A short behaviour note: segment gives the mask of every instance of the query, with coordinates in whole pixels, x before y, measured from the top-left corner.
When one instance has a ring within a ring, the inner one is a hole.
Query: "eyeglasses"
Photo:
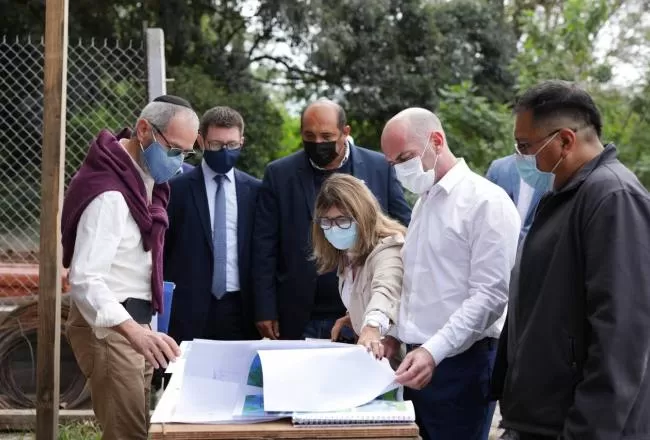
[[[521,142],[515,141],[514,146],[515,150],[518,155],[526,155],[528,150],[532,148],[535,145],[545,140],[549,139],[548,142],[550,142],[549,137],[557,135],[563,128],[559,128],[551,132],[539,139],[531,142]],[[575,133],[586,127],[584,125],[583,127],[573,128],[568,128]]]
[[[543,137],[537,140],[530,142],[520,142],[516,141],[514,144],[515,150],[519,155],[523,155],[527,154],[527,151],[535,145],[547,139],[551,136],[555,135],[562,129],[556,129]]]
[[[349,229],[352,225],[354,223],[354,219],[350,217],[343,216],[339,216],[334,218],[322,217],[316,219],[315,222],[317,224],[324,230],[328,230],[335,225],[342,229]]]
[[[195,154],[195,150],[185,150],[176,146],[169,142],[161,130],[155,125],[149,121],[154,130],[160,135],[167,145],[165,146],[168,148],[167,155],[169,157],[176,157],[183,154],[184,159]],[[155,141],[155,134],[154,139]]]
[[[219,141],[210,141],[206,143],[206,145],[208,150],[215,151],[219,151],[225,148],[227,150],[237,150],[242,148],[242,144],[235,142],[229,142],[227,143]]]

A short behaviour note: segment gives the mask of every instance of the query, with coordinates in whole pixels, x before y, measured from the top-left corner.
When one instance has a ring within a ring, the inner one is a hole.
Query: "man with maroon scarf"
[[[163,367],[181,353],[177,345],[168,335],[151,331],[149,324],[154,313],[160,313],[166,305],[162,302],[162,250],[165,231],[168,225],[166,209],[169,198],[168,180],[179,172],[185,156],[192,153],[200,121],[188,102],[175,96],[166,95],[155,99],[142,110],[133,133],[126,129],[116,135],[103,129],[92,142],[86,158],[71,182],[65,196],[62,217],[63,266],[69,267],[72,304],[65,330],[79,365],[90,384],[94,411],[103,429],[103,439],[146,439],[148,435],[149,394],[153,368]]]

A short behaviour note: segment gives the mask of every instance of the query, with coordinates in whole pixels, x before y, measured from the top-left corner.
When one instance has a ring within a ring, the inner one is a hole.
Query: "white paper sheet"
[[[173,374],[168,384],[156,406],[151,418],[151,423],[166,423],[171,422],[181,390],[183,378],[182,370],[181,373]]]
[[[181,355],[174,361],[169,363],[167,369],[166,367],[165,373],[170,374],[178,373],[182,374],[184,370],[184,366],[189,350],[191,346],[191,341],[182,341],[179,347],[181,351]]]
[[[232,420],[232,414],[237,400],[239,384],[198,377],[186,377],[183,382],[177,404],[171,422],[194,423],[207,423]]]
[[[256,417],[257,416],[239,417],[234,414],[238,400],[247,392],[251,392],[252,388],[246,385],[251,365],[259,349],[274,350],[309,347],[314,349],[333,348],[346,348],[350,345],[325,341],[316,342],[298,341],[275,341],[271,340],[249,341],[219,341],[195,340],[181,343],[181,357],[169,365],[166,371],[172,373],[172,377],[152,416],[152,423],[208,423],[212,424],[235,423],[252,423],[270,420],[270,416]]]
[[[242,384],[246,383],[250,366],[258,350],[274,350],[298,348],[346,348],[350,345],[325,341],[320,342],[268,340],[246,341],[216,341],[195,339],[192,343],[185,364],[185,375],[210,378],[217,380]]]
[[[264,373],[264,410],[269,411],[337,411],[355,407],[369,402],[384,392],[398,386],[395,380],[395,374],[389,364],[387,359],[377,360],[361,346],[349,346],[335,350],[318,348],[310,349],[294,349],[277,351],[265,350],[259,351]]]

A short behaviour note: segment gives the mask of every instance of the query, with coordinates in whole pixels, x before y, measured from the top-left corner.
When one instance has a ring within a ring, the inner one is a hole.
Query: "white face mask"
[[[428,171],[424,171],[421,158],[431,146],[429,141],[421,156],[416,156],[402,163],[396,164],[394,166],[398,180],[399,180],[403,187],[412,192],[419,195],[427,191],[434,185],[436,177],[435,170],[435,166],[438,159],[438,155],[436,155],[433,168]]]

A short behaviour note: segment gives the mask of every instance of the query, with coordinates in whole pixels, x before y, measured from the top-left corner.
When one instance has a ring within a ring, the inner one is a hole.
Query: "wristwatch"
[[[366,325],[367,325],[373,328],[377,328],[382,336],[383,336],[383,329],[381,325],[377,320],[371,318],[366,321]]]

